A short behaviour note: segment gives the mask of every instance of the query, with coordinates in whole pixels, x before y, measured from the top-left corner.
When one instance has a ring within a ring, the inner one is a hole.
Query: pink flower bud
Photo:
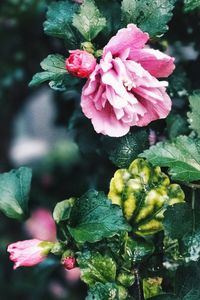
[[[42,240],[50,241],[55,242],[56,240],[56,226],[53,218],[50,211],[44,208],[38,208],[25,223],[25,228],[29,235],[34,238]]]
[[[70,270],[75,268],[76,260],[74,257],[67,257],[63,259],[63,264],[65,269]]]
[[[67,281],[74,282],[79,280],[81,275],[81,272],[79,267],[76,267],[70,270],[65,270],[66,274],[65,276]]]
[[[154,130],[150,129],[149,138],[148,136],[149,142],[150,145],[154,145],[156,143],[157,137],[156,132]]]
[[[9,245],[7,250],[10,254],[10,260],[14,262],[15,263],[13,269],[15,269],[21,266],[33,266],[40,263],[41,262],[46,259],[47,255],[51,248],[53,243],[48,242],[44,242],[40,240],[36,239],[32,239],[30,240],[19,241],[17,242]]]
[[[67,69],[69,73],[73,74],[75,76],[82,78],[88,78],[90,74],[94,71],[96,65],[96,61],[95,57],[91,54],[85,51],[77,49],[77,50],[68,51],[70,52],[70,56],[66,59],[66,69]]]

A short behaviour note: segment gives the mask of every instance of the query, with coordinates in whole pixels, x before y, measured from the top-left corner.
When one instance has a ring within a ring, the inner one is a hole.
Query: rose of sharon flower
[[[96,65],[96,61],[95,57],[91,54],[83,50],[78,50],[72,50],[68,52],[70,52],[70,56],[66,59],[66,68],[68,71],[70,73],[75,76],[82,78],[88,78],[90,74],[94,71]]]
[[[55,242],[56,240],[56,226],[54,220],[50,211],[44,208],[40,208],[36,210],[35,210],[31,216],[25,223],[25,228],[29,235],[32,237],[37,239],[50,241]]]
[[[51,249],[53,243],[48,242],[44,242],[40,240],[36,239],[32,239],[30,240],[19,241],[17,242],[9,245],[7,250],[10,254],[10,260],[14,262],[15,263],[13,268],[15,269],[21,266],[33,266],[40,263],[41,262],[46,259],[48,253]]]
[[[81,104],[83,112],[91,121],[97,133],[100,133],[114,137],[119,137],[125,135],[129,130],[131,126],[138,126],[140,127],[148,125],[151,121],[164,118],[167,116],[171,108],[171,101],[166,92],[167,81],[158,81],[158,77],[168,77],[174,69],[174,58],[155,50],[144,47],[149,39],[149,34],[143,32],[133,24],[129,24],[127,28],[119,30],[116,36],[112,37],[108,44],[104,47],[102,59],[90,76],[86,84],[83,88],[81,100]]]

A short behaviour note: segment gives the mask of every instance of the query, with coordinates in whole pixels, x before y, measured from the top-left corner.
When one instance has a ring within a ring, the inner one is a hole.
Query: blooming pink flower
[[[41,247],[41,243],[45,243],[40,240],[36,239],[33,239],[29,240],[19,241],[17,242],[9,245],[7,250],[10,254],[10,260],[14,262],[15,263],[13,268],[15,269],[21,266],[32,266],[38,264],[44,260],[47,256],[47,255],[45,250],[47,249],[42,246]]]
[[[90,74],[94,71],[96,64],[96,60],[93,55],[85,51],[77,49],[77,50],[68,51],[70,52],[70,56],[66,59],[66,69],[67,69],[69,73],[73,74],[75,76],[82,78],[88,78]]]
[[[65,259],[64,257],[63,264],[65,268],[65,269],[70,270],[74,268],[75,268],[76,260],[74,257],[66,257]]]
[[[128,132],[131,126],[146,126],[152,121],[166,117],[170,111],[171,107],[171,101],[166,92],[167,81],[158,81],[157,77],[167,77],[171,74],[175,67],[173,58],[157,50],[143,48],[149,39],[149,35],[143,32],[133,24],[129,24],[127,28],[119,30],[116,36],[112,37],[108,44],[104,47],[102,59],[90,76],[82,91],[81,104],[83,112],[92,122],[96,132],[115,137],[123,136]]]
[[[25,228],[31,237],[42,240],[52,241],[52,242],[56,241],[56,226],[54,220],[50,211],[44,208],[40,208],[33,212],[33,213],[29,219],[25,222]]]

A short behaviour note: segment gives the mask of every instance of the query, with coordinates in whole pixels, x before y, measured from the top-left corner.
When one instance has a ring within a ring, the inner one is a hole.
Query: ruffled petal
[[[112,37],[108,43],[104,48],[103,53],[103,58],[109,52],[111,52],[113,56],[117,56],[124,55],[124,50],[128,48],[131,50],[134,49],[139,49],[143,48],[147,41],[148,41],[149,37],[148,33],[145,33],[140,30],[137,26],[133,24],[128,24],[127,28],[121,29],[118,31],[116,35]]]
[[[134,61],[140,63],[143,68],[148,71],[151,75],[159,78],[163,77],[167,77],[172,73],[175,68],[174,62],[174,58],[167,55],[157,50],[146,48],[144,49],[132,49],[130,52],[129,59]]]
[[[89,98],[82,95],[81,101],[81,105],[83,113],[90,119],[96,132],[99,133],[113,137],[119,137],[124,135],[128,133],[130,126],[117,119],[112,107],[107,103],[104,109],[100,110],[96,110],[95,106],[94,108],[94,103]]]
[[[157,92],[158,95],[158,93],[162,94],[162,101],[155,101],[153,98],[153,101],[149,101],[151,100],[147,98],[149,97],[142,97],[138,96],[139,102],[145,107],[147,112],[145,113],[143,117],[139,118],[139,119],[136,125],[142,127],[147,125],[151,122],[158,119],[162,119],[166,118],[169,113],[171,109],[171,100],[167,93],[166,94],[165,88],[159,88],[159,92]]]

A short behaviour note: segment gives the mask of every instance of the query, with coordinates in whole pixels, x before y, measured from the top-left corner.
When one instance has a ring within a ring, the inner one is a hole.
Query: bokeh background
[[[0,0],[0,171],[5,172],[23,165],[30,166],[33,170],[33,177],[30,204],[30,213],[39,208],[47,208],[52,210],[57,202],[73,196],[79,196],[92,187],[102,190],[107,191],[109,182],[115,169],[114,165],[110,162],[102,145],[103,138],[96,135],[88,121],[84,119],[79,111],[79,103],[81,86],[71,87],[66,91],[62,93],[50,90],[47,84],[37,88],[29,88],[28,85],[34,73],[40,71],[39,62],[50,53],[59,53],[67,56],[67,51],[63,45],[62,41],[44,35],[43,28],[48,1],[42,0]],[[31,300],[54,299],[84,299],[86,294],[85,286],[78,280],[68,280],[67,273],[55,258],[50,258],[40,265],[33,268],[24,268],[13,271],[6,252],[6,247],[10,242],[30,238],[23,224],[7,218],[0,213],[0,300],[21,299]],[[186,99],[189,91],[200,87],[200,78],[199,74],[200,64],[199,54],[200,42],[199,34],[200,24],[200,16],[198,11],[188,14],[183,14],[181,1],[178,1],[173,19],[170,24],[170,30],[160,41],[154,40],[152,44],[176,57],[177,70],[170,79],[170,94],[173,100],[173,111],[167,121],[162,121],[149,125],[161,138],[165,139],[165,128],[168,127],[168,131],[171,138],[183,133],[187,133],[186,118],[187,103]],[[104,139],[104,145],[108,145],[110,141]]]

